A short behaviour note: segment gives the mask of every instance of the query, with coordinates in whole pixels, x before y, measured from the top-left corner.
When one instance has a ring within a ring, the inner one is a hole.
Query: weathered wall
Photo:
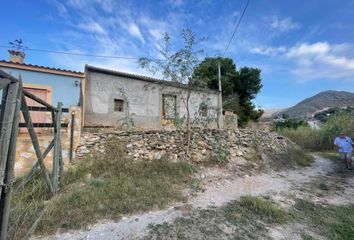
[[[84,122],[84,126],[120,126],[127,110],[130,112],[136,126],[140,129],[158,129],[162,128],[162,94],[170,94],[177,95],[177,112],[179,117],[186,116],[186,109],[183,101],[186,97],[187,91],[183,89],[135,79],[90,71],[86,71],[86,76]],[[192,117],[197,114],[201,103],[207,101],[210,106],[210,114],[216,114],[212,109],[217,109],[217,93],[210,91],[206,92],[200,91],[193,91],[190,100],[190,111]],[[125,113],[119,112],[114,112],[114,99],[123,99],[127,104],[125,109]],[[216,122],[211,125],[215,126]]]
[[[77,158],[81,158],[87,154],[90,154],[93,150],[97,151],[104,152],[106,140],[113,136],[117,137],[120,141],[126,145],[127,154],[134,159],[144,159],[149,160],[154,159],[158,159],[165,155],[174,160],[183,158],[186,144],[185,138],[185,133],[180,131],[136,131],[131,133],[123,132],[118,133],[113,132],[109,133],[84,133],[81,139],[80,145],[77,149]],[[230,150],[229,158],[238,157],[253,153],[256,150],[261,149],[265,152],[267,151],[277,153],[286,151],[289,143],[285,138],[276,133],[264,131],[244,130],[243,129],[228,131],[216,130],[208,130],[194,129],[192,137],[192,141],[190,155],[190,159],[195,162],[210,161],[214,147],[222,148],[221,144],[226,144]],[[223,142],[219,142],[215,139],[222,136]]]
[[[37,160],[33,145],[28,133],[20,133],[17,140],[16,147],[15,175],[18,176],[28,172]],[[64,163],[68,163],[69,161],[70,140],[71,118],[71,114],[74,113],[75,114],[73,146],[74,152],[73,158],[75,155],[75,150],[80,143],[81,131],[81,111],[79,107],[72,107],[69,109],[69,113],[63,114],[62,123],[69,123],[68,128],[62,129],[61,134],[62,151]],[[52,140],[54,136],[53,131],[47,129],[43,133],[37,135],[40,147],[43,152]],[[53,159],[52,150],[45,159],[45,163],[48,168],[51,168]]]

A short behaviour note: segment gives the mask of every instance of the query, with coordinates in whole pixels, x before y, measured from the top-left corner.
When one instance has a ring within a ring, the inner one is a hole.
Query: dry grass
[[[126,214],[145,211],[153,209],[165,207],[172,202],[185,200],[181,190],[192,180],[191,175],[195,172],[195,168],[190,164],[186,162],[172,162],[164,158],[159,160],[148,161],[134,161],[126,156],[125,151],[117,140],[111,139],[107,144],[106,154],[96,153],[77,162],[75,166],[70,169],[62,176],[60,193],[56,198],[45,204],[43,198],[36,198],[35,195],[45,193],[37,193],[31,190],[31,184],[26,187],[21,195],[27,191],[32,194],[22,205],[42,206],[46,205],[46,211],[36,230],[36,234],[50,234],[55,232],[59,229],[74,229],[81,228],[94,223],[101,219],[118,219],[122,214]],[[27,218],[26,211],[22,215],[27,221],[15,231],[27,230],[35,217]],[[14,206],[19,199],[15,197],[14,200]],[[37,207],[32,210],[36,211]],[[33,213],[31,216],[37,215]]]
[[[198,240],[213,239],[270,239],[267,235],[267,230],[265,224],[287,223],[288,219],[288,213],[269,200],[261,197],[245,196],[238,201],[234,201],[221,208],[212,208],[200,210],[194,210],[187,215],[176,219],[173,223],[166,223],[151,225],[149,233],[144,239],[194,239]]]
[[[295,207],[296,211],[295,212],[296,220],[303,222],[306,222],[308,227],[312,229],[319,234],[327,239],[339,240],[346,240],[353,239],[354,233],[354,206],[353,204],[346,206],[326,206],[316,205],[312,203],[305,200],[298,199]]]
[[[285,210],[280,208],[274,203],[267,199],[259,197],[248,196],[244,196],[238,201],[232,202],[227,205],[225,211],[226,217],[229,221],[234,222],[238,222],[245,218],[251,218],[261,220],[268,223],[286,223],[288,220],[288,214]]]

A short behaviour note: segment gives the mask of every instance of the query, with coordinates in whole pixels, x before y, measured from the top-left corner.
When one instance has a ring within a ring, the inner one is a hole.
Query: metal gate
[[[22,113],[26,129],[27,127],[36,155],[37,161],[26,178],[25,177],[19,187],[23,187],[38,170],[45,180],[49,192],[51,196],[55,195],[58,191],[59,181],[59,177],[63,170],[63,160],[62,156],[60,135],[61,125],[62,103],[58,103],[56,108],[31,93],[23,89],[21,78],[17,79],[10,75],[0,70],[0,90],[2,90],[2,97],[0,117],[0,209],[0,240],[6,240],[9,218],[10,210],[11,192],[13,191],[14,173],[14,168],[16,153],[16,143],[19,130],[19,125],[20,113]],[[41,151],[30,113],[31,109],[27,106],[26,97],[40,104],[41,111],[49,111],[52,115],[53,123],[45,126],[54,128],[54,136],[52,141],[44,151]],[[53,148],[53,166],[51,176],[44,164],[44,159]],[[38,221],[34,221],[33,226],[28,231],[26,238],[32,234]]]

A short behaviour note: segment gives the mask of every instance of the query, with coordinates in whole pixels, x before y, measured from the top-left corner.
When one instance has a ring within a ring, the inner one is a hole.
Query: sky
[[[1,5],[2,13],[0,17],[0,59],[8,60],[7,46],[9,42],[21,38],[28,49],[42,49],[83,54],[118,56],[136,58],[144,57],[159,58],[165,32],[170,33],[173,47],[177,49],[182,45],[181,30],[187,28],[191,29],[198,38],[206,38],[197,47],[205,51],[199,58],[218,56],[224,52],[247,0],[189,0],[155,0],[130,0],[38,0],[34,1],[16,0],[2,0]],[[255,104],[263,108],[284,108],[295,104],[303,99],[325,90],[341,90],[354,92],[354,0],[304,0],[300,1],[268,0],[251,0],[247,10],[225,56],[233,59],[238,69],[245,66],[261,68],[263,88],[255,100]],[[83,71],[85,64],[122,71],[147,75],[152,75],[140,68],[136,59],[119,59],[77,56],[26,50],[26,63]]]

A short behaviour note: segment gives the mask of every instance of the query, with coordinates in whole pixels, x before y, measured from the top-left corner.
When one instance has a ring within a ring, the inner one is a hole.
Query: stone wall
[[[87,154],[90,154],[93,150],[97,151],[104,152],[105,144],[110,137],[116,137],[126,145],[127,154],[134,159],[158,159],[165,155],[174,160],[182,158],[184,154],[186,143],[185,133],[180,131],[138,131],[130,133],[122,132],[94,133],[84,133],[81,139],[80,145],[77,149],[77,158],[81,158]],[[195,162],[209,161],[213,153],[213,148],[218,144],[223,144],[228,148],[230,153],[229,157],[242,156],[260,148],[264,151],[279,152],[284,152],[289,144],[288,140],[281,136],[272,132],[248,130],[241,129],[228,131],[212,130],[199,130],[195,129],[193,132],[190,155],[190,159]],[[221,135],[222,143],[217,142]]]
[[[17,140],[16,147],[15,175],[18,176],[24,174],[30,170],[37,160],[37,158],[29,134],[25,132],[26,133],[20,133]],[[80,143],[81,133],[81,111],[79,107],[69,107],[69,113],[64,113],[62,117],[62,123],[68,123],[68,127],[66,129],[62,129],[61,134],[62,151],[64,163],[68,163],[69,161],[70,140],[71,118],[71,114],[75,114],[73,146],[74,151]],[[54,133],[52,129],[47,129],[42,133],[38,133],[37,135],[40,147],[43,152],[47,147],[50,143],[54,137]],[[45,163],[46,167],[51,168],[53,159],[52,150],[45,159]],[[75,158],[75,150],[74,152],[74,156]]]

